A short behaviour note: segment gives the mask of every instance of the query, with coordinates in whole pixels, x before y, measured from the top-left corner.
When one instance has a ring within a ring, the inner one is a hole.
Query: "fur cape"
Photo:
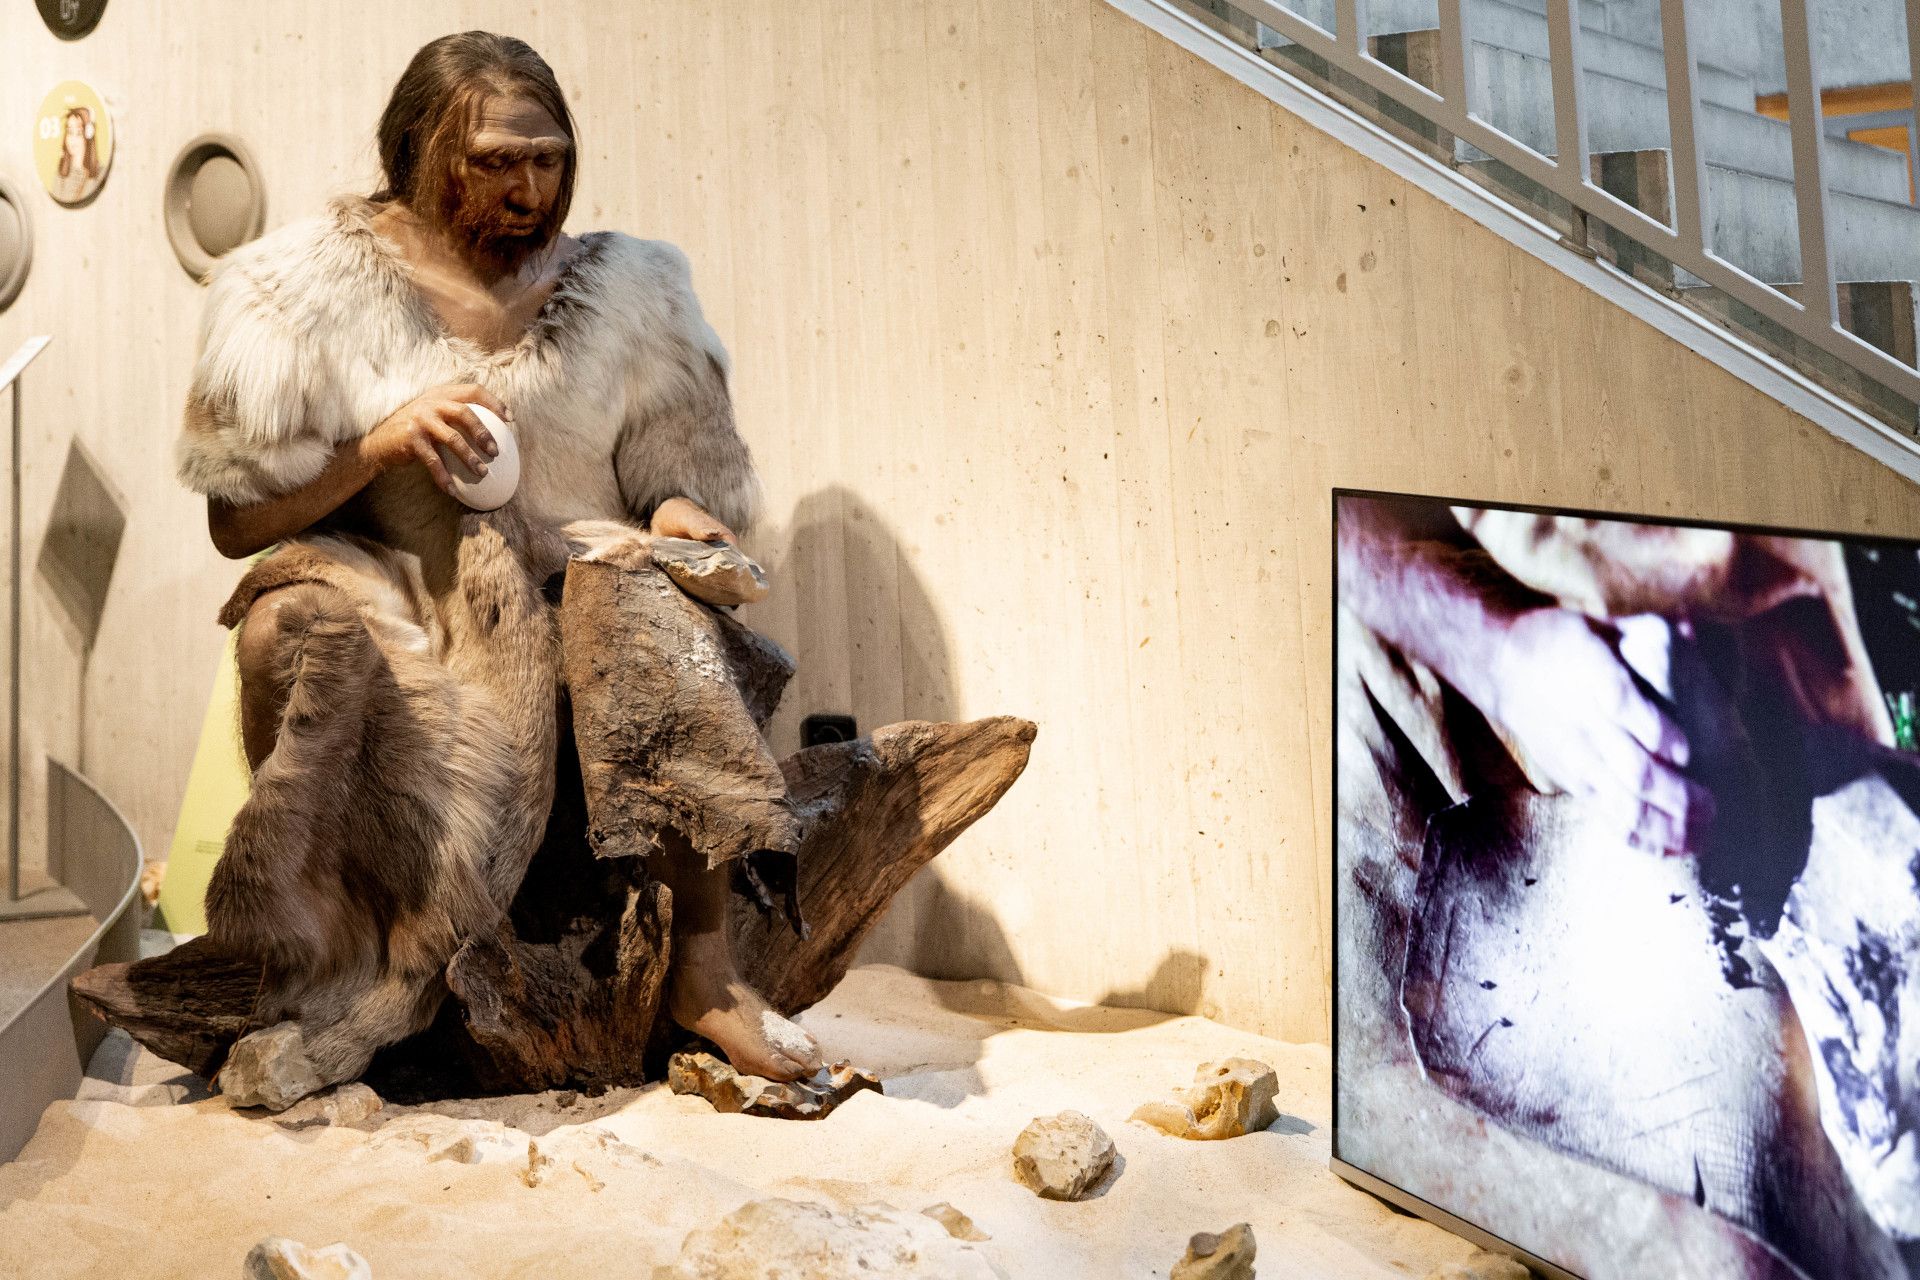
[[[673,245],[609,231],[588,232],[528,331],[512,348],[491,353],[449,333],[415,286],[404,258],[371,225],[376,206],[360,196],[333,199],[325,214],[289,224],[228,254],[210,280],[184,427],[176,448],[177,473],[189,489],[242,505],[296,489],[321,473],[335,445],[365,434],[392,412],[434,385],[467,381],[483,383],[513,409],[522,458],[521,505],[531,516],[558,524],[575,519],[644,520],[668,496],[687,496],[738,532],[753,523],[762,495],[748,450],[734,428],[726,394],[729,356],[700,311],[685,256]]]
[[[699,310],[685,257],[673,246],[606,231],[588,233],[529,330],[511,349],[490,353],[448,333],[410,279],[400,252],[372,229],[370,202],[350,196],[231,253],[212,277],[176,461],[188,488],[241,505],[291,491],[317,477],[337,444],[361,435],[430,386],[480,382],[513,408],[523,471],[517,496],[496,513],[467,513],[416,465],[385,473],[333,517],[253,564],[219,615],[224,626],[238,626],[261,591],[283,587],[269,678],[287,694],[273,750],[259,765],[208,888],[209,933],[264,964],[258,1019],[299,1021],[308,1058],[327,1083],[358,1076],[375,1050],[426,1026],[445,994],[444,965],[462,938],[496,927],[538,845],[553,798],[562,661],[550,580],[572,555],[648,573],[641,528],[661,500],[684,494],[739,531],[757,515],[761,486],[730,414],[727,354]],[[778,768],[743,714],[744,732],[711,746],[679,724],[665,738],[716,754],[722,778],[745,779],[765,795],[766,829],[737,830],[702,851],[711,866],[765,849],[790,851],[796,836]],[[615,709],[644,722],[670,713],[650,707]]]

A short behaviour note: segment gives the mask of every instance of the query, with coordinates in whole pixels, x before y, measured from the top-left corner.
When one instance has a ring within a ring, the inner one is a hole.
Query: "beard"
[[[508,210],[498,204],[466,201],[456,189],[450,191],[444,216],[448,228],[476,262],[503,273],[514,273],[531,257],[549,244],[558,232],[557,218],[552,207],[542,212],[533,228],[515,225]]]

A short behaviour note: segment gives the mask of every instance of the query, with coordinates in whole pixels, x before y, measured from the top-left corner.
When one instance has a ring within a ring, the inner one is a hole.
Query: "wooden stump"
[[[560,751],[561,773],[545,840],[497,934],[466,940],[447,966],[448,998],[431,1028],[379,1052],[364,1079],[394,1101],[539,1090],[570,1084],[592,1092],[662,1076],[667,1052],[690,1038],[666,1017],[661,998],[670,958],[671,894],[646,874],[642,857],[597,856],[587,837],[586,803],[575,751]],[[906,722],[879,729],[866,739],[804,749],[780,763],[799,829],[794,861],[799,909],[811,928],[804,942],[778,917],[737,899],[731,924],[744,974],[784,1013],[798,1012],[822,998],[844,975],[859,944],[908,878],[993,805],[1024,769],[1035,727],[1022,719],[998,717],[961,724]],[[74,979],[72,989],[85,1004],[153,1051],[206,1077],[216,1071],[234,1040],[246,1031],[260,968],[200,937],[156,958],[95,968]],[[747,643],[723,625],[731,656]],[[745,657],[739,675],[761,668]]]
[[[1036,726],[1016,717],[997,717],[964,724],[905,722],[881,728],[866,738],[811,748],[786,758],[781,767],[804,834],[796,862],[801,913],[811,927],[804,941],[774,918],[735,898],[730,922],[743,975],[781,1014],[792,1015],[821,1000],[841,980],[866,934],[909,878],[994,805],[1024,766]]]

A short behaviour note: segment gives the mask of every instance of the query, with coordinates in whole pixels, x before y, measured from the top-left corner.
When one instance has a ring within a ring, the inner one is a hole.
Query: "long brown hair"
[[[68,107],[62,118],[62,132],[57,174],[63,178],[71,176],[72,158],[65,145],[65,123],[68,118],[78,117],[81,123],[84,142],[82,168],[87,177],[92,178],[100,175],[98,155],[90,109],[84,106]]]
[[[419,48],[398,80],[378,123],[377,143],[385,185],[370,198],[377,202],[398,200],[424,216],[448,219],[457,201],[467,145],[485,99],[496,94],[524,96],[541,106],[559,125],[571,144],[576,138],[574,121],[552,68],[526,43],[513,37],[475,30],[440,37]],[[573,145],[564,156],[561,186],[548,224],[556,230],[565,222],[574,189],[577,145]]]

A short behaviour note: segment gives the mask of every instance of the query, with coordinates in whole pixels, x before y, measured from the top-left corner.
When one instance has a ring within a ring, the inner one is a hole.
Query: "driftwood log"
[[[669,1019],[662,999],[671,955],[672,893],[647,872],[648,855],[672,840],[691,843],[717,865],[725,848],[754,850],[733,858],[735,894],[730,922],[743,975],[784,1015],[798,1013],[824,997],[843,977],[861,942],[906,881],[997,801],[1023,770],[1036,728],[1024,719],[997,717],[959,724],[904,721],[857,740],[810,747],[781,761],[718,757],[701,725],[746,717],[763,730],[792,671],[791,658],[724,612],[690,601],[660,573],[575,561],[568,565],[561,621],[569,687],[618,686],[579,698],[583,722],[575,726],[573,700],[562,696],[555,798],[543,839],[509,912],[492,935],[466,938],[445,968],[449,997],[428,1029],[378,1052],[363,1079],[396,1102],[574,1087],[590,1092],[664,1078],[671,1053],[702,1042]],[[260,1026],[252,1014],[261,966],[208,936],[136,963],[99,966],[73,979],[72,990],[84,1004],[157,1054],[211,1079],[236,1039]],[[678,733],[665,742],[644,739],[605,708],[679,700]],[[666,812],[680,780],[734,779],[734,799],[691,813]],[[592,641],[596,632],[630,637],[616,664]]]

